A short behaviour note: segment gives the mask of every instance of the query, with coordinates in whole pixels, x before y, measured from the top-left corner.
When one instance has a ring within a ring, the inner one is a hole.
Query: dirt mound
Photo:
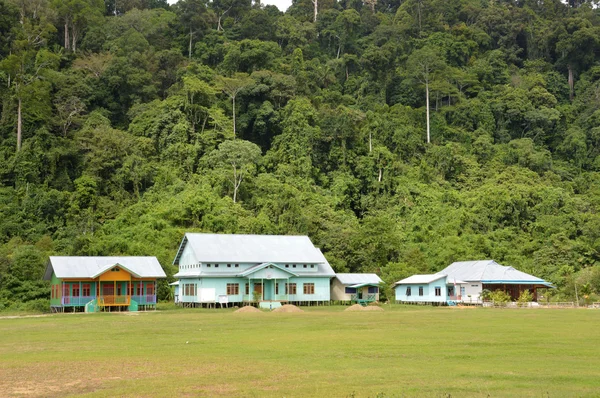
[[[367,305],[372,306],[378,306],[381,304],[377,301],[372,301],[374,302],[371,302]]]
[[[276,312],[295,313],[299,313],[304,312],[303,310],[294,305],[288,304],[286,304],[272,311],[272,312]]]
[[[356,304],[351,306],[344,310],[345,311],[353,312],[364,311],[384,311],[382,307],[376,306],[363,306],[359,304]]]
[[[384,309],[378,306],[374,306],[370,305],[369,306],[363,307],[363,311],[384,311]]]
[[[359,304],[354,304],[343,311],[351,312],[362,311],[364,307]]]
[[[263,311],[261,311],[255,307],[251,306],[245,306],[233,312],[236,313],[259,313]]]

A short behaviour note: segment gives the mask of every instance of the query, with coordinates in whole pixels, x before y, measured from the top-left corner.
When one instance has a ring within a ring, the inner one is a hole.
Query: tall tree
[[[432,47],[424,47],[414,51],[409,57],[407,63],[408,72],[422,84],[424,84],[425,88],[426,125],[427,143],[431,143],[430,132],[430,83],[436,73],[441,73],[446,67],[445,61],[439,56],[437,51]]]
[[[22,140],[24,104],[34,102],[45,97],[39,90],[48,90],[40,80],[46,70],[58,67],[58,57],[45,49],[39,50],[46,45],[48,40],[56,30],[48,20],[46,14],[47,10],[36,2],[29,3],[23,2],[20,7],[21,25],[17,31],[16,38],[13,44],[13,51],[9,56],[0,62],[0,68],[7,77],[7,84],[12,90],[13,95],[17,103],[17,152],[21,149]]]
[[[189,37],[188,44],[188,58],[192,58],[194,39],[201,31],[209,26],[211,16],[214,16],[212,10],[208,10],[206,0],[182,0],[175,4],[177,14],[181,22],[187,29]]]
[[[236,139],[236,98],[239,93],[246,87],[252,83],[252,79],[248,75],[244,73],[236,73],[233,78],[225,77],[219,77],[218,84],[221,90],[227,95],[228,95],[232,102],[233,133],[233,138]]]
[[[237,202],[238,191],[244,178],[253,171],[261,156],[261,150],[257,145],[245,140],[237,140],[235,141],[229,140],[220,144],[217,150],[207,156],[211,164],[231,167],[231,175],[230,179],[233,190],[233,202]]]

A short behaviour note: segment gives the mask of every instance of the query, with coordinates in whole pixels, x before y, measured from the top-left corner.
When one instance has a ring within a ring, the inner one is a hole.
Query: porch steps
[[[97,300],[95,299],[85,304],[85,312],[93,313],[94,312],[98,312],[99,308],[98,309]]]

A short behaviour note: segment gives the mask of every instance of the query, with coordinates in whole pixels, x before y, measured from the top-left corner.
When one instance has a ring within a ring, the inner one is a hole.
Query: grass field
[[[129,396],[360,397],[401,397],[528,396],[537,397],[600,396],[600,310],[564,310],[524,309],[515,310],[435,308],[393,306],[382,312],[343,312],[343,307],[310,308],[302,314],[273,313],[235,314],[230,310],[175,310],[133,315],[111,314],[68,314],[34,318],[0,319],[0,396]]]

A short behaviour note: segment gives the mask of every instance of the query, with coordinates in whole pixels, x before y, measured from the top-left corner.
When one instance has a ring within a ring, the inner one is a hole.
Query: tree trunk
[[[380,166],[379,171],[378,178],[378,182],[381,182],[382,180],[382,169]]]
[[[426,120],[427,138],[427,142],[429,145],[430,141],[430,118],[429,99],[429,94],[428,81],[426,81]]]
[[[235,100],[235,96],[232,96],[232,104],[233,116],[233,138],[235,141],[236,135],[236,119]]]
[[[18,100],[17,131],[17,151],[20,151],[21,147],[22,135],[22,101],[20,97]]]
[[[68,20],[65,19],[64,30],[64,46],[66,50],[68,50],[70,46],[69,39],[69,33],[68,24]]]
[[[317,20],[318,10],[318,0],[311,0],[314,6],[314,16],[313,21],[315,24]]]
[[[189,47],[188,51],[189,59],[191,59],[192,55],[192,39],[193,35],[192,31],[192,27],[190,25],[190,29],[189,36],[190,34],[189,41]]]
[[[72,52],[76,52],[77,46],[77,40],[78,34],[76,29],[74,28],[76,27],[72,27],[71,32],[71,37],[72,41],[71,48]]]
[[[570,92],[570,101],[572,101],[574,96],[574,81],[573,70],[570,64],[568,66],[568,81]]]
[[[373,152],[372,151],[372,133],[370,129],[369,131],[369,153]]]
[[[234,181],[233,185],[234,189],[233,198],[233,202],[236,203],[237,197],[237,191],[241,182],[241,176],[238,176],[237,171],[235,164],[232,164],[233,168],[234,176]],[[239,179],[239,183],[238,181]]]

